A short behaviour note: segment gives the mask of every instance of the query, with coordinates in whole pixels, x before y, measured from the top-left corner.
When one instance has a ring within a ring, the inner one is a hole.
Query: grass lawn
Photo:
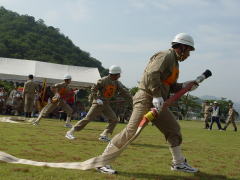
[[[142,133],[122,154],[112,165],[119,173],[116,175],[110,175],[102,174],[93,169],[86,171],[44,167],[38,167],[27,165],[13,164],[0,162],[0,180],[89,180],[97,179],[102,180],[113,180],[117,179],[123,180],[148,179],[171,180],[240,180],[240,132],[233,132],[230,124],[226,132],[216,130],[216,125],[214,125],[214,129],[210,131],[203,129],[203,122],[189,121],[180,121],[183,137],[183,151],[188,160],[189,164],[200,169],[199,173],[194,174],[179,172],[174,172],[170,170],[171,156],[166,142],[162,134],[155,127],[150,125],[144,129]],[[68,140],[64,137],[67,130],[63,125],[64,123],[57,120],[49,119],[42,119],[40,126],[34,126],[27,124],[0,123],[0,151],[3,151],[19,158],[28,159],[37,161],[56,162],[80,162],[98,155],[102,153],[107,144],[102,142],[98,141],[98,136],[106,125],[106,123],[92,122],[82,131],[75,133],[77,139],[72,141]],[[114,133],[117,133],[126,126],[119,123]]]

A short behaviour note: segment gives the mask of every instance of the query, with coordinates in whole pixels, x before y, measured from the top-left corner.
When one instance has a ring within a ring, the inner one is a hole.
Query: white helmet
[[[64,75],[64,80],[72,79],[71,75],[67,74]]]
[[[214,101],[214,104],[218,104],[218,102],[216,101]]]
[[[192,50],[195,50],[194,46],[194,42],[193,38],[189,35],[185,33],[180,33],[176,35],[172,41],[172,45],[178,44],[178,43],[190,46],[194,49]]]
[[[121,72],[121,68],[120,67],[116,65],[112,65],[109,69],[109,74],[120,74]]]

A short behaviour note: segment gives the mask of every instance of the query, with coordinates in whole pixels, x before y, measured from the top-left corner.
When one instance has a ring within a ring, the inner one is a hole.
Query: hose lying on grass
[[[115,160],[127,146],[129,144],[140,134],[141,130],[145,127],[148,122],[148,119],[144,116],[142,121],[141,121],[135,134],[128,142],[119,149],[116,151],[109,154],[106,154],[95,157],[87,160],[83,162],[74,162],[60,163],[56,163],[40,162],[24,159],[20,159],[4,152],[0,151],[0,161],[9,162],[7,163],[24,164],[38,166],[43,166],[59,168],[74,169],[86,170],[90,169],[104,166]],[[208,70],[207,70],[193,82],[189,83],[185,88],[183,88],[173,96],[164,102],[163,108],[166,108],[181,97],[183,95],[187,92],[191,90],[192,87],[198,83],[202,82],[205,79],[212,75],[210,71]]]
[[[140,123],[138,128],[135,134],[126,144],[116,151],[106,155],[101,155],[90,159],[83,162],[78,162],[60,163],[56,163],[40,162],[24,159],[20,159],[4,152],[0,152],[0,160],[3,161],[10,163],[20,164],[24,164],[38,166],[43,166],[59,168],[76,169],[85,170],[104,166],[115,160],[127,146],[129,144],[138,136],[143,128],[148,124],[148,120],[144,116],[143,119]],[[163,108],[167,108],[170,104],[178,99],[184,94],[189,91],[194,84],[193,83],[184,88],[167,100],[165,102],[163,106]]]
[[[36,118],[28,118],[17,116],[11,116],[13,117],[9,116],[7,117],[0,117],[0,122],[16,123],[24,123],[28,122],[29,123],[33,122]]]

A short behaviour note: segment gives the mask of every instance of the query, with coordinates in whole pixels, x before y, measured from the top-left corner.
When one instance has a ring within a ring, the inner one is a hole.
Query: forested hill
[[[79,47],[75,46],[69,38],[59,32],[59,29],[55,28],[51,26],[46,26],[43,20],[35,20],[34,17],[27,15],[20,15],[14,12],[7,10],[3,7],[0,7],[0,57],[15,58],[22,59],[37,60],[47,62],[57,63],[61,64],[81,66],[92,67],[97,67],[102,75],[106,74],[107,70],[103,68],[101,62],[96,59],[91,57],[89,53],[82,50]]]

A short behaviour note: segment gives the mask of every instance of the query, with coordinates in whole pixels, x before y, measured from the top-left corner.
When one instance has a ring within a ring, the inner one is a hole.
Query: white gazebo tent
[[[28,79],[28,75],[31,74],[34,76],[34,81],[42,83],[46,78],[47,84],[51,85],[63,81],[64,74],[68,74],[72,76],[72,81],[70,85],[72,87],[79,87],[77,88],[89,87],[97,82],[98,79],[100,79],[100,75],[98,69],[96,68],[67,65],[64,65],[44,62],[31,60],[27,60],[7,58],[0,58],[0,80],[4,80],[16,82],[24,82]]]

